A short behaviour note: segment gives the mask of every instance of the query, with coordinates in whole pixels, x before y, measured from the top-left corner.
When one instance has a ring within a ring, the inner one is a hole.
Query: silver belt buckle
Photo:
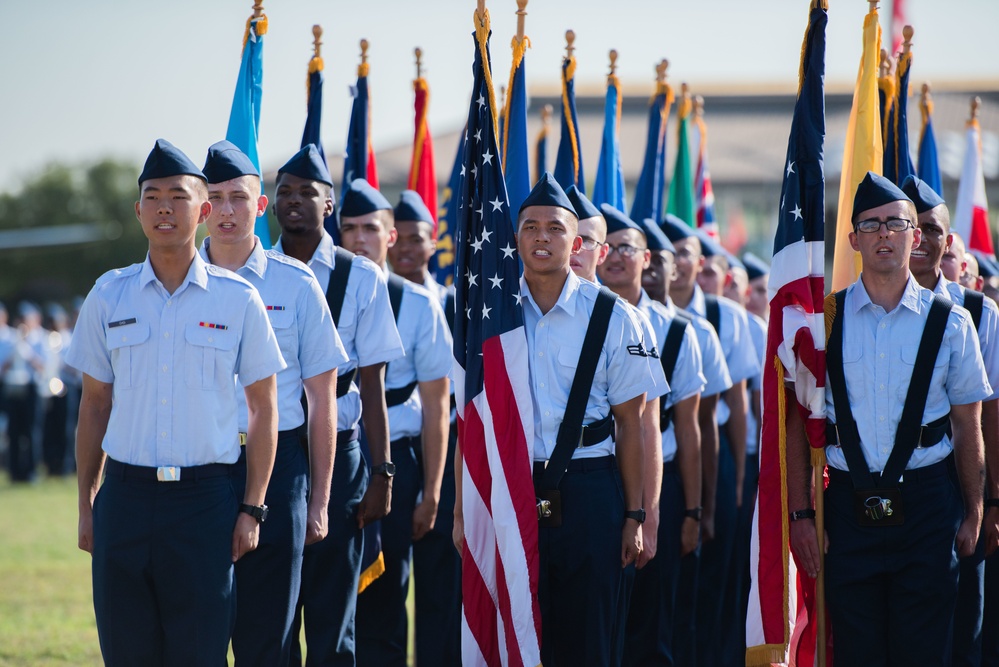
[[[180,467],[174,466],[162,466],[157,468],[157,480],[161,482],[175,482],[180,481],[181,475],[181,471]]]

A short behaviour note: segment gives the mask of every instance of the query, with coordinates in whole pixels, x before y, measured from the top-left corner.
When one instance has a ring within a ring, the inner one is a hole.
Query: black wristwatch
[[[387,478],[390,479],[394,477],[396,473],[396,466],[392,461],[387,461],[377,466],[374,466],[371,470],[371,475],[379,474],[383,475]]]
[[[646,518],[646,511],[642,508],[625,512],[625,519],[632,519],[636,521],[640,524],[643,524]]]
[[[257,520],[258,524],[262,524],[266,519],[268,515],[268,507],[265,505],[256,506],[243,503],[239,507],[239,511],[248,514]]]
[[[696,507],[694,508],[686,509],[684,513],[684,518],[690,518],[698,522],[702,520],[702,507]]]
[[[791,521],[796,521],[806,519],[815,519],[816,515],[815,509],[807,508],[791,512],[789,516]]]

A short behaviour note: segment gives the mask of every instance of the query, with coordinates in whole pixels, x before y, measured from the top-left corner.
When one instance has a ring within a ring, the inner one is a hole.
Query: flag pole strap
[[[815,497],[815,524],[817,536],[820,565],[816,581],[816,618],[817,622],[816,635],[816,667],[825,667],[827,642],[826,633],[826,610],[824,576],[825,557],[824,520],[824,450],[818,449],[818,453],[822,454],[823,464],[813,466]]]

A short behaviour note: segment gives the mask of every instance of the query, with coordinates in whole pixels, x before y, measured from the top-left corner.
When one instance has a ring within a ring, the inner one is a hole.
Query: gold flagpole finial
[[[614,76],[616,73],[616,62],[618,58],[618,51],[615,49],[611,49],[609,52],[609,76]]]
[[[870,7],[869,6],[869,11],[874,12],[876,12],[878,8],[879,0],[866,0],[868,3]]]
[[[517,19],[517,37],[518,41],[523,41],[525,32],[525,18],[527,14],[526,9],[529,0],[517,0],[518,9],[516,13]]]
[[[576,36],[572,29],[566,31],[565,35],[566,41],[566,58],[572,58],[575,50],[574,43]]]
[[[321,57],[321,50],[323,29],[319,24],[315,24],[312,29],[313,34],[314,38],[314,57]]]
[[[477,8],[475,14],[480,26],[484,26],[485,24],[486,9],[485,0],[477,0]]]
[[[685,100],[689,100],[690,96],[690,92],[688,84],[684,81],[681,85],[681,97]]]
[[[669,61],[664,58],[657,64],[655,68],[656,74],[656,82],[662,84],[660,83],[665,83],[667,76],[667,72],[669,65]]]
[[[883,78],[889,75],[891,70],[892,60],[886,49],[882,48],[880,53],[879,70],[879,77]]]
[[[924,82],[921,87],[921,99],[925,105],[925,103],[932,100],[931,90],[931,86],[929,82]]]
[[[414,50],[416,66],[416,79],[422,78],[422,57],[423,53],[421,48],[417,47]]]
[[[703,117],[704,107],[704,98],[700,95],[696,95],[693,100],[695,116],[699,117]]]
[[[914,28],[910,25],[903,26],[903,35],[902,54],[909,54],[912,46],[912,38],[914,34]]]
[[[550,104],[546,104],[541,110],[541,115],[544,128],[547,133],[548,128],[550,125],[553,114],[553,106]]]
[[[360,48],[361,62],[361,66],[367,64],[368,58],[367,54],[369,47],[369,42],[365,39],[361,39],[359,43]]]
[[[981,105],[981,98],[977,96],[972,96],[970,103],[970,121],[977,121]]]
[[[253,18],[258,19],[263,15],[263,0],[254,0],[253,9]]]

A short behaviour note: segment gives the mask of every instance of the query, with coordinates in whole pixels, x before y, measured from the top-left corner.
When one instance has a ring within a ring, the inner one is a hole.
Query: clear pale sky
[[[23,1],[4,3],[0,59],[0,191],[12,191],[51,160],[78,162],[109,155],[141,162],[157,137],[169,138],[200,164],[209,144],[224,137],[239,63],[241,38],[252,0],[76,0]],[[272,0],[264,6],[270,25],[265,39],[264,89],[259,148],[264,169],[274,169],[298,149],[304,122],[306,67],[312,52],[312,24],[323,25],[325,72],[323,135],[325,145],[337,151],[344,144],[349,108],[348,86],[356,79],[360,37],[370,40],[372,128],[375,150],[397,144],[412,136],[413,47],[423,48],[425,73],[431,88],[431,131],[442,134],[461,125],[467,110],[473,52],[473,0]],[[651,85],[654,63],[664,56],[670,60],[670,81],[692,84],[761,83],[794,86],[809,0],[530,0],[526,32],[533,44],[527,55],[528,87],[557,85],[566,28],[576,30],[577,85],[600,85],[606,73],[608,49],[619,49],[618,72],[625,84]],[[999,79],[998,0],[906,0],[907,21],[915,27],[913,75],[922,80]],[[862,21],[869,4],[862,0],[829,0],[827,83],[853,83],[860,58]],[[511,38],[516,31],[515,0],[488,0],[494,34],[491,44],[496,85],[508,78]],[[886,43],[891,1],[880,6]]]

